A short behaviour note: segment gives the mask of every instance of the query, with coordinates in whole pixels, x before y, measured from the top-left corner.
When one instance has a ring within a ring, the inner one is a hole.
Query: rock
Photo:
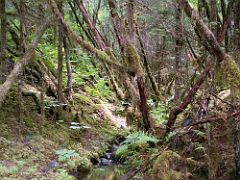
[[[118,145],[114,144],[113,144],[112,148],[112,152],[114,152],[120,147]]]
[[[48,162],[48,165],[46,165],[50,168],[55,168],[60,166],[60,164],[56,161],[53,160],[53,161]]]
[[[113,163],[114,162],[110,159],[111,160],[104,158],[99,159],[101,160],[101,161],[100,165],[105,166],[107,166]]]
[[[107,159],[112,159],[113,154],[111,153],[106,153],[106,155],[105,155]]]

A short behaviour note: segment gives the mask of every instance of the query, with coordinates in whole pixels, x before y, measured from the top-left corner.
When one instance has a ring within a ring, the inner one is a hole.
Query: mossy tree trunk
[[[38,28],[36,31],[35,35],[34,33],[34,38],[31,43],[28,49],[21,59],[22,60],[18,61],[14,67],[14,68],[8,76],[6,80],[0,87],[0,108],[8,92],[12,86],[18,76],[22,71],[24,66],[26,66],[34,56],[35,52],[35,48],[36,48],[41,38],[48,26],[48,22],[44,21]]]

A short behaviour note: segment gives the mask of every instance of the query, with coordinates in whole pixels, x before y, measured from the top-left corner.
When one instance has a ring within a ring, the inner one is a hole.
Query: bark
[[[206,65],[205,69],[199,78],[194,85],[189,91],[187,95],[180,104],[171,110],[168,119],[166,133],[167,134],[171,131],[173,126],[175,123],[177,116],[187,108],[187,107],[192,101],[196,93],[200,87],[207,77],[209,73],[213,66],[213,62],[212,59],[208,59],[208,61]]]
[[[234,24],[235,28],[234,26],[235,32],[235,37],[236,37],[234,42],[235,42],[237,47],[239,47],[240,45],[240,31],[239,33],[240,25],[240,2],[238,1],[235,2],[234,11]]]
[[[128,29],[129,43],[130,41],[132,45],[136,46],[136,35],[135,20],[135,11],[134,2],[135,4],[134,0],[128,0],[127,13],[128,25]]]
[[[63,69],[63,45],[64,31],[60,22],[56,23],[58,24],[58,58],[57,75],[58,83],[57,88],[58,100],[61,102],[63,102],[63,95],[64,97],[63,93],[62,88],[63,90],[63,79],[62,75]],[[59,4],[59,8],[63,15],[63,9],[62,4]]]
[[[6,65],[6,56],[7,40],[7,35],[6,37],[7,30],[7,26],[6,9],[6,4],[5,0],[0,0],[0,14],[1,26],[0,33],[1,31],[0,40],[1,40],[0,45],[0,68],[1,72],[0,77],[0,82],[5,79],[5,74],[7,66]]]
[[[235,126],[233,132],[234,145],[235,159],[235,179],[240,179],[240,124],[239,119],[240,121],[240,115],[239,115],[235,118],[233,118],[234,121],[233,122]]]
[[[7,78],[5,82],[0,86],[0,107],[5,99],[8,92],[15,81],[17,77],[22,71],[24,66],[26,66],[34,56],[35,52],[35,48],[36,48],[41,38],[48,26],[48,22],[44,21],[38,28],[35,33],[34,38],[31,43],[28,49],[24,55],[23,56],[21,60],[17,62],[10,74]]]
[[[132,42],[134,39],[134,34],[130,33],[128,39],[126,38],[126,34],[122,24],[119,16],[116,10],[116,5],[114,0],[108,0],[112,21],[117,38],[120,46],[123,59],[126,57],[126,61],[128,74],[133,77],[137,76],[137,81],[139,94],[140,98],[140,110],[142,114],[143,120],[144,129],[148,132],[151,128],[151,124],[149,118],[149,114],[148,109],[146,92],[144,78],[144,74],[143,69],[140,62],[140,57],[134,45],[134,42]],[[131,24],[130,27],[135,33],[134,20],[130,20],[130,18],[134,18],[133,4],[129,4],[128,14],[129,16],[128,18]],[[134,1],[135,0],[130,0],[129,3],[133,3]]]
[[[176,4],[175,11],[176,26],[175,29],[176,33],[176,37],[175,44],[176,42],[175,49],[175,91],[174,98],[175,102],[179,102],[181,91],[181,85],[183,84],[182,80],[183,82],[182,72],[183,72],[182,68],[183,61],[182,63],[183,47],[183,33],[182,16],[182,11],[178,4]]]
[[[66,41],[66,37],[65,37],[63,42],[64,46],[65,58],[65,60],[67,72],[68,81],[67,79],[68,95],[68,100],[71,101],[73,100],[72,91],[73,93],[72,84],[72,78],[73,80],[72,73],[72,69],[71,64],[69,60],[69,49]]]
[[[137,81],[139,92],[141,104],[140,102],[140,109],[142,113],[143,120],[144,130],[149,131],[151,128],[151,124],[149,118],[149,113],[148,109],[146,93],[145,91],[144,78],[143,76],[139,76],[137,77]]]

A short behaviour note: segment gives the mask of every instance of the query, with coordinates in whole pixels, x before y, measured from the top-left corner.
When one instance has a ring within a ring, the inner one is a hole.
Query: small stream
[[[127,167],[124,165],[118,162],[117,161],[114,156],[115,151],[116,151],[119,146],[120,145],[113,144],[109,151],[106,152],[105,155],[100,158],[99,162],[92,162],[95,164],[93,170],[89,173],[85,173],[78,169],[74,172],[70,173],[78,180],[121,180],[121,178],[127,171]]]

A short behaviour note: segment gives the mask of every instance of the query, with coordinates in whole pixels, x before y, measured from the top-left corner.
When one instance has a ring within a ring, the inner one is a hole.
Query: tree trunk
[[[64,32],[62,26],[60,22],[57,22],[58,26],[58,62],[57,73],[58,71],[57,75],[58,83],[57,88],[58,100],[61,102],[63,102],[63,95],[64,97],[63,93],[62,88],[63,90],[63,80],[62,76],[63,66],[63,42]],[[62,13],[63,9],[62,4],[59,4],[60,13],[61,11]]]
[[[67,72],[68,81],[67,79],[68,95],[68,100],[71,101],[73,100],[72,91],[73,93],[72,84],[72,78],[73,80],[72,73],[72,69],[71,64],[69,60],[69,49],[67,44],[66,37],[64,37],[64,42],[63,40],[64,48],[65,56],[65,60]]]
[[[84,40],[73,31],[71,30],[64,20],[59,10],[55,1],[53,0],[48,0],[48,2],[51,7],[53,11],[53,12],[62,25],[64,29],[64,31],[68,33],[69,37],[70,37],[76,42],[85,50],[89,53],[92,54],[96,55],[97,58],[103,62],[105,62],[110,65],[113,66],[114,66],[120,70],[124,70],[124,67],[120,64],[116,62],[108,56],[109,55],[105,52],[96,48],[93,46],[88,42]]]
[[[171,131],[173,126],[175,123],[177,116],[187,108],[187,107],[192,101],[196,93],[200,87],[207,77],[209,73],[213,66],[213,64],[212,59],[208,59],[208,61],[206,65],[205,70],[204,70],[199,78],[194,85],[189,91],[187,95],[179,105],[173,108],[170,112],[168,119],[166,133],[167,134]]]
[[[34,38],[31,43],[28,49],[24,55],[23,56],[21,60],[17,62],[10,74],[7,78],[5,82],[0,86],[0,108],[7,94],[17,77],[21,72],[24,66],[26,66],[34,56],[35,52],[35,48],[36,48],[41,38],[48,26],[48,22],[45,21],[39,26],[34,35]]]
[[[0,46],[0,73],[1,71],[0,78],[0,83],[4,81],[5,77],[5,74],[7,70],[6,61],[6,57],[7,39],[7,35],[6,37],[7,30],[6,11],[6,4],[5,0],[0,0],[0,11],[1,29],[1,34],[0,41],[1,39]]]
[[[182,67],[183,61],[182,55],[183,57],[183,34],[182,15],[182,11],[178,4],[176,4],[175,11],[176,26],[175,29],[176,33],[175,58],[175,91],[174,98],[175,102],[179,102],[181,93],[181,86],[183,83],[183,65]]]
[[[145,49],[144,44],[138,29],[137,28],[137,33],[140,45],[143,58],[143,63],[147,73],[149,79],[152,86],[154,92],[156,96],[156,99],[159,100],[160,96],[159,90],[156,82],[153,76],[152,76],[150,67],[148,62],[147,55]]]
[[[100,49],[104,50],[106,47],[105,43],[100,35],[100,34],[95,26],[95,25],[91,19],[90,19],[86,10],[83,4],[83,1],[81,0],[75,0],[79,8],[80,9],[85,20],[89,26],[89,27],[92,31],[93,32],[96,39],[98,43]]]
[[[140,109],[142,113],[144,129],[145,131],[149,131],[151,129],[151,125],[149,117],[149,113],[148,109],[147,100],[145,89],[144,80],[144,76],[139,76],[137,77],[137,81],[139,92],[141,104],[140,102]]]
[[[86,10],[82,1],[83,0],[76,0],[78,6],[83,15],[84,19],[87,23],[94,35],[96,39],[97,44],[100,49],[104,51],[109,55],[111,59],[115,59],[115,58],[109,49],[110,48],[107,48],[106,44],[103,39],[96,27],[94,23],[90,18]],[[103,62],[105,68],[108,73],[109,77],[110,77],[110,81],[117,96],[120,100],[122,100],[124,99],[124,95],[120,88],[119,87],[117,83],[113,74],[113,73],[105,62]]]
[[[25,5],[23,1],[24,0],[20,0],[20,5],[19,10],[20,8],[19,12],[20,16],[20,37],[19,35],[20,39],[19,37],[20,50],[19,48],[21,54],[23,54],[25,52],[26,48],[26,42],[25,38],[26,34],[25,17]]]
[[[132,45],[136,46],[136,35],[135,20],[135,11],[134,2],[135,4],[134,0],[128,0],[127,11],[128,27],[128,31],[129,41]]]

